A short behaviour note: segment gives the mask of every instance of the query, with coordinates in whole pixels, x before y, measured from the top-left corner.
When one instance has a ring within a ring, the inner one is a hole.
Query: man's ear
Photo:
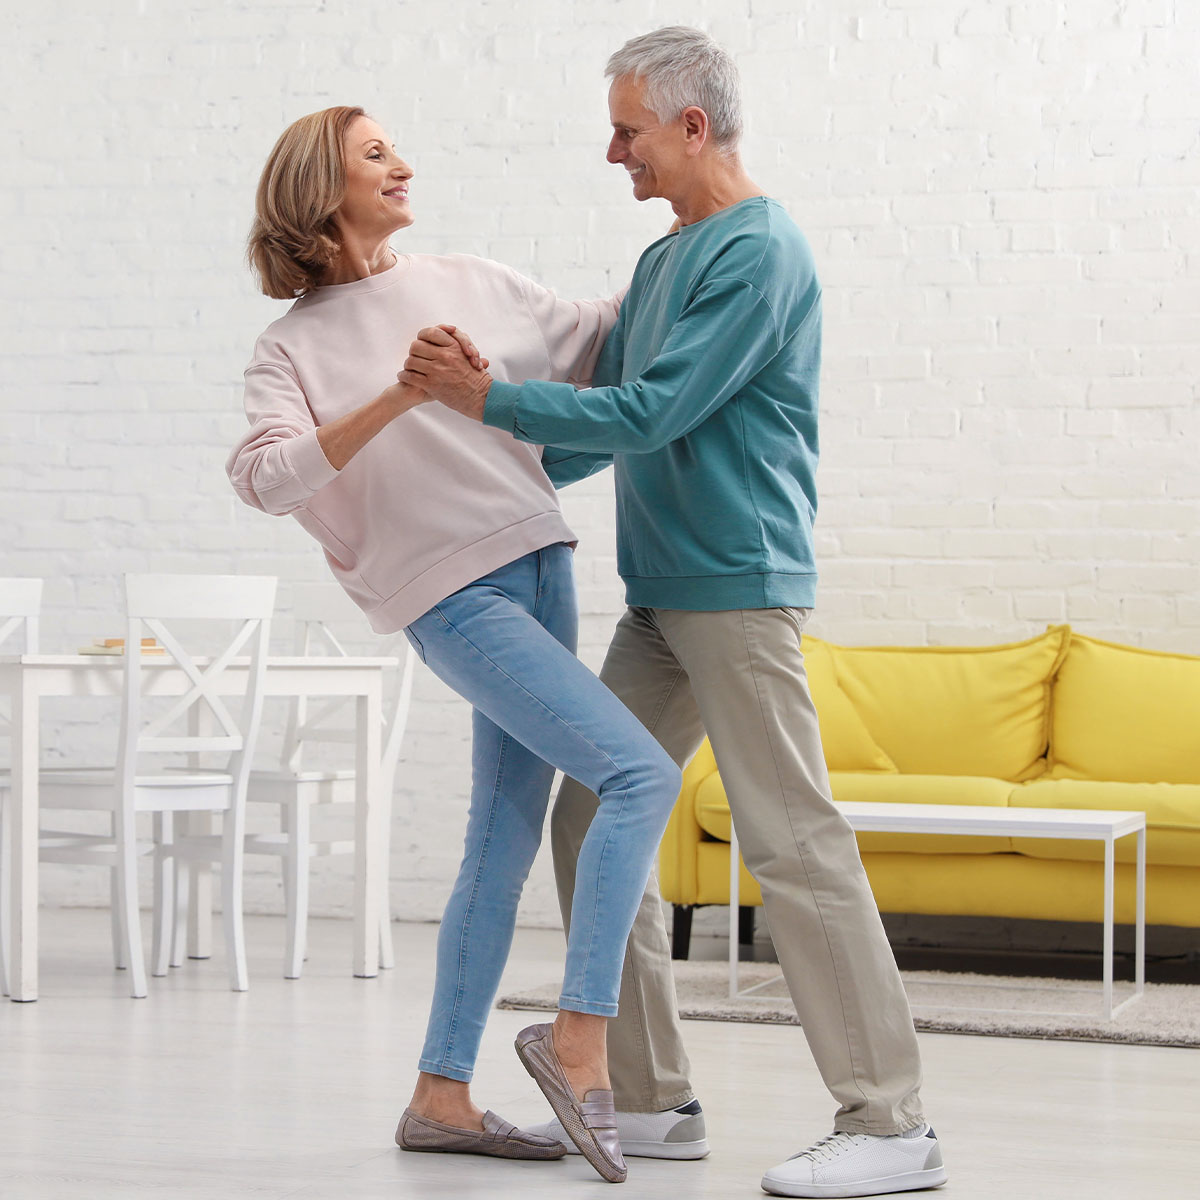
[[[690,106],[683,111],[680,118],[683,125],[685,141],[685,153],[689,156],[698,155],[704,147],[708,139],[710,123],[707,113],[698,106]]]

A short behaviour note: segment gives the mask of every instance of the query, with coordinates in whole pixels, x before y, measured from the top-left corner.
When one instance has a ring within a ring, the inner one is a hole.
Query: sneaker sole
[[[881,1195],[902,1191],[936,1188],[946,1183],[948,1177],[945,1167],[924,1170],[846,1184],[801,1184],[772,1179],[769,1175],[764,1176],[760,1184],[763,1190],[773,1195],[808,1198],[833,1198]]]

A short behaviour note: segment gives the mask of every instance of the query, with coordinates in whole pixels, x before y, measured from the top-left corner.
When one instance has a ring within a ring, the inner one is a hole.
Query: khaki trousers
[[[826,1086],[839,1104],[835,1129],[891,1135],[922,1123],[920,1058],[908,1002],[849,826],[832,802],[817,723],[800,650],[801,632],[811,610],[781,608],[708,612],[629,608],[619,622],[600,677],[643,723],[681,767],[695,754],[707,730],[726,790],[744,861],[762,889],[766,920],[808,1044]],[[652,875],[627,944],[617,1016],[608,1026],[609,1064],[619,1111],[660,1111],[681,1105],[693,1097],[676,1004],[669,946],[656,876]],[[552,816],[552,842],[561,909],[569,921],[576,858],[598,803],[593,793],[569,778],[559,790]]]

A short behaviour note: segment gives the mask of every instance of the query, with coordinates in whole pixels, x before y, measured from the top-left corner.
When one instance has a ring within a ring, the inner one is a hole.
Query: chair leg
[[[11,935],[10,930],[9,901],[11,854],[10,838],[11,834],[10,827],[5,818],[6,796],[5,791],[0,791],[0,994],[6,996],[10,995],[8,981],[9,975],[9,948]]]
[[[691,929],[694,906],[688,905],[673,905],[672,958],[676,960],[686,960],[689,954]]]
[[[288,829],[288,846],[285,861],[286,891],[288,896],[287,919],[287,935],[284,968],[284,978],[296,979],[300,977],[305,956],[309,895],[309,880],[311,825],[310,805],[298,799],[291,807]]]
[[[154,836],[153,934],[151,960],[151,975],[161,978],[168,973],[174,920],[173,905],[175,897],[174,878],[176,867],[176,860],[172,851],[174,839],[173,814],[169,812],[155,812],[153,820]]]
[[[117,829],[115,878],[118,898],[125,956],[130,974],[131,995],[135,998],[144,998],[147,994],[146,976],[141,934],[138,892],[136,830],[131,813],[128,828],[120,812],[114,821]]]
[[[289,919],[294,906],[294,897],[292,893],[292,874],[289,868],[289,855],[285,853],[279,860],[284,894],[285,914]],[[280,832],[286,837],[289,852],[291,847],[292,827],[290,815],[295,802],[286,802],[279,805]]]
[[[115,867],[110,874],[110,910],[114,964],[115,970],[123,970],[127,968],[128,962],[125,950],[126,940],[125,926],[122,917],[122,903],[118,872]],[[115,844],[117,840],[118,817],[114,811],[112,819],[112,834]]]
[[[395,959],[393,936],[393,928],[390,913],[390,900],[387,888],[387,881],[385,877],[385,890],[381,900],[380,927],[380,965],[381,969],[389,970],[394,969]]]
[[[186,859],[176,856],[174,875],[174,896],[172,901],[171,946],[169,965],[176,968],[181,967],[186,959],[188,922],[189,916],[190,865]]]
[[[741,905],[739,909],[739,944],[743,946],[752,946],[754,941],[755,923],[755,906]]]
[[[243,870],[244,852],[243,831],[228,811],[223,818],[222,853],[222,884],[223,916],[231,989],[240,992],[248,990],[248,977],[245,948],[243,912]]]
[[[391,796],[389,792],[383,805],[382,822],[382,841],[380,849],[382,865],[381,877],[382,883],[382,894],[380,898],[380,969],[393,970],[395,962],[392,925],[390,911],[390,857],[391,835]]]

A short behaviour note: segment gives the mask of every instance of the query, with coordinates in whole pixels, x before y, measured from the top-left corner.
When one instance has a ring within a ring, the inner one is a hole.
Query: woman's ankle
[[[611,1090],[607,1059],[606,1042],[607,1018],[561,1009],[553,1025],[553,1042],[556,1056],[578,1098],[582,1100],[587,1091],[598,1089]]]
[[[430,1073],[421,1072],[408,1107],[412,1112],[438,1122],[458,1128],[481,1130],[483,1111],[476,1106],[471,1098],[469,1084]]]

